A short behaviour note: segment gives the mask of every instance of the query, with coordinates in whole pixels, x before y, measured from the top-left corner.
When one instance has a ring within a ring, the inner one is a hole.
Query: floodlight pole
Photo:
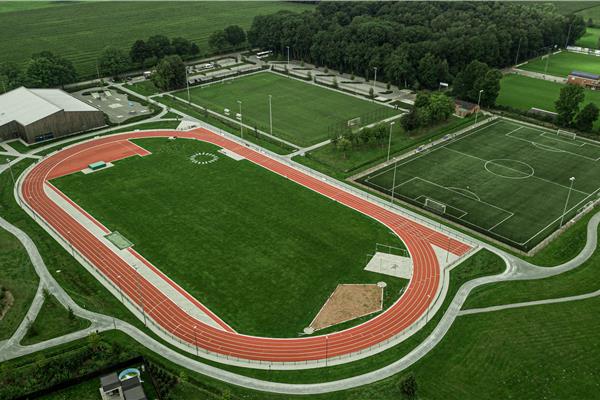
[[[390,157],[391,145],[391,141],[393,126],[395,123],[393,120],[390,124],[390,127],[388,144],[387,161],[389,161]]]
[[[397,162],[395,162],[394,165],[393,181],[391,193],[391,203],[393,206],[394,202],[395,184],[396,178],[396,172]]]
[[[377,69],[378,69],[377,67],[373,67],[374,69],[374,78],[372,87],[374,88],[375,86],[375,84],[377,76]]]
[[[12,166],[10,162],[11,162],[10,158],[7,157],[6,160],[8,164],[11,176],[13,183],[13,185],[15,185],[15,181],[12,169]]]
[[[287,64],[291,63],[290,62],[290,46],[286,46],[287,50]]]
[[[522,39],[522,37],[520,37],[518,45],[518,47],[515,60],[515,66],[518,65],[518,59],[521,45]]]
[[[188,104],[191,104],[190,95],[189,81],[188,77],[188,73],[187,66],[184,65],[185,69],[185,74],[186,84],[187,90]]]
[[[272,117],[272,95],[269,95],[269,111],[270,129],[270,134],[273,135]]]
[[[195,343],[196,353],[197,357],[199,355],[198,352],[197,336],[196,331],[197,325],[195,325],[193,326],[194,332],[194,339]]]
[[[570,23],[568,33],[565,44],[565,50],[568,46],[568,43],[570,36],[572,25],[572,21],[571,24]]]
[[[478,113],[479,113],[480,105],[481,95],[484,91],[482,88],[479,92],[478,99],[478,104],[477,102],[478,110],[476,111],[475,118],[475,124],[477,123]]]
[[[243,138],[243,125],[242,108],[242,101],[238,100],[237,101],[238,105],[239,104],[240,124],[240,133],[242,140]]]
[[[140,299],[143,317],[144,317],[144,325],[147,326],[147,322],[146,318],[144,302],[143,297],[143,293],[140,280],[140,275],[139,270],[137,266],[134,266],[135,269],[137,273],[137,280],[138,292]]]
[[[562,217],[561,215],[561,220],[560,224],[559,229],[562,228],[564,219],[564,217],[566,213],[571,192],[574,184],[575,178],[576,177],[571,177],[570,180],[571,183],[569,189],[563,212]]]
[[[546,59],[545,69],[544,74],[544,78],[546,77],[547,73],[548,65],[550,57],[551,51],[552,51],[552,47],[549,47],[549,50],[548,55]]]

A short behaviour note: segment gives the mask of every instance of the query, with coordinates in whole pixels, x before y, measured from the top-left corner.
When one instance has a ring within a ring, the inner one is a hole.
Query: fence
[[[443,233],[448,236],[470,245],[472,249],[443,269],[435,300],[430,305],[426,312],[422,315],[408,328],[390,337],[384,338],[377,344],[354,352],[322,359],[286,362],[280,362],[245,359],[239,358],[226,353],[217,353],[198,346],[197,342],[191,343],[176,335],[176,329],[172,332],[168,331],[145,312],[145,310],[128,296],[81,253],[61,236],[57,230],[40,216],[20,197],[23,179],[37,164],[32,164],[19,176],[15,189],[15,197],[23,209],[54,238],[67,251],[93,275],[97,277],[99,282],[117,298],[123,298],[123,303],[138,319],[147,321],[146,326],[168,343],[188,352],[217,362],[261,369],[302,369],[324,367],[353,361],[373,355],[394,346],[410,337],[419,330],[428,322],[430,314],[434,315],[441,308],[443,300],[442,292],[447,290],[444,281],[448,278],[450,269],[470,256],[478,249],[478,243],[441,224],[387,202],[380,198],[291,161],[268,150],[256,146],[249,142],[204,122],[199,123],[208,129],[230,140],[238,142],[255,151],[266,155],[283,164],[301,171],[306,174],[368,201],[420,224]],[[419,232],[414,232],[425,240],[428,239]],[[36,163],[42,162],[47,156]]]

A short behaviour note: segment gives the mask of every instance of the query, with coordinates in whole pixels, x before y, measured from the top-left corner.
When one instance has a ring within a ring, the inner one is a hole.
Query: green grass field
[[[268,96],[272,95],[273,134],[300,145],[314,144],[329,138],[328,128],[333,124],[343,123],[352,118],[376,114],[380,120],[398,113],[396,110],[373,102],[279,75],[275,73],[263,72],[212,85],[207,87],[198,87],[191,90],[191,102],[203,106],[222,114],[225,108],[229,109],[233,118],[239,111],[238,100],[242,101],[243,122],[269,133],[269,101]],[[175,95],[187,101],[187,91],[181,91]]]
[[[598,42],[600,38],[600,28],[595,28],[587,27],[586,32],[576,43],[577,47],[578,46],[595,49],[599,48],[598,47]]]
[[[563,51],[557,54],[552,54],[548,60],[542,57],[534,59],[519,67],[521,69],[541,73],[547,73],[547,74],[566,78],[574,70],[587,72],[591,73],[600,74],[600,57],[584,54]],[[547,62],[547,71],[546,69]]]
[[[595,25],[596,25],[600,24],[600,5],[596,5],[591,7],[587,7],[577,12],[576,14],[582,16],[585,22],[587,22],[590,17],[593,21]]]
[[[552,131],[538,129],[505,120],[498,120],[475,130],[467,135],[427,152],[421,153],[399,162],[397,166],[394,193],[397,198],[442,214],[452,220],[521,249],[531,249],[545,237],[559,226],[565,203],[568,195],[571,175],[577,178],[568,203],[567,216],[573,216],[585,203],[596,199],[600,183],[600,145],[581,140],[558,136]],[[390,166],[369,175],[360,181],[389,195],[394,181],[394,167]],[[431,204],[424,204],[433,200],[445,206],[445,211]]]
[[[144,158],[136,157],[117,162],[115,167],[91,175],[75,174],[58,179],[55,184],[111,230],[117,230],[133,243],[138,251],[237,330],[242,333],[281,336],[294,336],[309,324],[338,283],[375,283],[382,279],[381,275],[363,271],[366,255],[373,252],[376,242],[400,246],[401,242],[385,227],[358,213],[247,161],[235,161],[220,154],[217,162],[202,166],[191,163],[188,157],[199,152],[217,153],[218,148],[210,144],[187,140],[145,139],[136,142],[154,153]],[[385,304],[391,304],[406,281],[385,277],[388,286]]]
[[[69,2],[59,1],[0,1],[0,13],[8,13],[38,9],[43,8],[52,7],[60,5],[65,5]]]
[[[212,32],[233,24],[239,25],[246,29],[250,27],[253,17],[260,14],[269,14],[284,9],[298,11],[312,9],[313,5],[281,2],[192,2],[188,3],[170,2],[89,2],[68,3],[64,5],[22,10],[17,12],[0,13],[0,35],[4,40],[0,41],[0,52],[3,61],[25,62],[33,53],[48,50],[64,56],[73,62],[82,77],[91,77],[96,75],[95,61],[103,48],[110,45],[128,50],[132,43],[138,39],[146,39],[151,35],[162,34],[172,37],[180,36],[195,41],[205,54],[208,50],[208,38]]]
[[[515,74],[504,75],[501,81],[501,89],[498,97],[495,103],[526,111],[533,107],[554,112],[556,111],[555,102],[559,97],[561,88],[565,86],[559,83],[547,81]],[[593,91],[586,88],[585,93],[584,105],[590,102],[600,105],[600,91]],[[593,124],[595,129],[600,128],[600,119]]]
[[[86,328],[90,325],[90,321],[73,316],[69,318],[68,310],[63,307],[53,296],[49,295],[46,298],[38,315],[21,342],[22,345],[29,345],[37,343],[57,337]]]

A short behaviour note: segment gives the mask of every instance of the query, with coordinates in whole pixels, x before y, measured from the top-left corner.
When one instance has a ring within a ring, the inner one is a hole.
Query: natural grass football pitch
[[[308,145],[320,142],[329,138],[328,128],[335,123],[345,123],[351,118],[377,115],[377,119],[382,119],[399,113],[397,110],[368,100],[358,98],[305,82],[269,72],[262,72],[207,86],[194,88],[190,92],[192,102],[223,115],[225,107],[230,110],[230,117],[235,118],[235,114],[239,112],[238,100],[242,102],[243,123],[269,133],[269,94],[272,98],[273,135],[300,145]],[[187,100],[187,90],[176,93],[179,98]],[[246,134],[252,133],[246,129]]]
[[[577,46],[588,48],[597,49],[598,47],[598,41],[600,38],[600,28],[595,28],[587,27],[586,32],[576,43]]]
[[[519,67],[521,69],[541,73],[547,73],[547,74],[566,78],[572,71],[580,71],[597,74],[600,74],[600,57],[584,54],[563,51],[559,53],[550,55],[548,60],[542,57],[537,58]]]
[[[365,271],[366,256],[374,251],[376,242],[403,247],[400,240],[384,226],[357,212],[245,160],[235,161],[217,152],[219,147],[193,140],[179,139],[173,142],[165,138],[136,140],[138,144],[152,152],[150,156],[129,158],[115,163],[115,167],[87,175],[77,173],[53,181],[58,187],[112,231],[118,231],[134,244],[135,249],[239,332],[249,334],[294,337],[307,326],[335,288],[338,283],[375,283],[382,280],[388,283],[383,306],[389,306],[407,281]],[[193,164],[188,157],[199,152],[207,152],[218,156],[218,161],[205,165]]]
[[[82,78],[96,76],[96,61],[101,51],[107,46],[115,46],[128,52],[132,44],[139,39],[146,40],[151,36],[161,34],[171,38],[179,36],[195,41],[203,54],[209,53],[208,38],[215,31],[230,25],[239,25],[245,29],[249,29],[254,16],[274,13],[281,10],[301,11],[313,9],[314,5],[297,3],[256,1],[244,2],[214,1],[181,3],[172,1],[108,2],[54,2],[55,6],[43,7],[47,4],[0,4],[0,10],[8,8],[17,11],[0,13],[0,46],[1,62],[8,61],[24,64],[32,54],[44,51],[51,51],[72,61]]]
[[[427,198],[445,205],[445,213],[440,207],[428,206],[428,210],[437,212],[452,220],[521,249],[530,249],[559,226],[569,191],[570,177],[576,178],[568,203],[566,221],[590,201],[597,199],[600,185],[600,144],[559,136],[554,132],[505,120],[497,120],[432,150],[411,157],[397,163],[396,168],[389,166],[363,178],[362,182],[390,195],[395,173],[394,197],[424,207]]]
[[[507,106],[525,111],[527,111],[533,107],[554,112],[556,111],[555,102],[559,99],[560,91],[565,85],[564,84],[533,78],[515,74],[508,74],[503,77],[500,83],[501,89],[498,97],[496,101],[497,104]],[[600,91],[594,91],[586,88],[585,93],[584,105],[591,102],[596,104],[600,104]],[[594,123],[594,129],[600,127],[600,119]]]

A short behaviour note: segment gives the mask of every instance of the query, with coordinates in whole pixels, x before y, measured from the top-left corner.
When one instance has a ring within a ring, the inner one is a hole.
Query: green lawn
[[[0,13],[9,13],[21,11],[25,11],[55,6],[60,5],[66,5],[70,3],[62,1],[18,1],[0,1]]]
[[[548,64],[547,69],[547,74],[566,78],[574,70],[587,72],[591,73],[600,74],[600,57],[584,54],[563,51],[557,54],[552,54],[548,60],[541,57],[528,62],[528,63],[519,67],[521,69],[541,73],[545,73],[546,69],[546,63]]]
[[[279,336],[294,336],[309,324],[338,283],[375,283],[383,278],[380,274],[363,271],[366,255],[373,252],[376,242],[402,246],[401,242],[382,225],[336,202],[298,185],[247,161],[235,161],[220,154],[217,162],[202,166],[191,163],[188,158],[199,151],[217,154],[218,148],[210,144],[190,140],[144,139],[136,142],[154,153],[146,158],[135,157],[117,162],[115,167],[92,175],[75,174],[54,180],[56,185],[109,228],[118,231],[135,244],[138,251],[237,330],[242,333]],[[385,276],[389,293],[397,293],[406,281]],[[385,305],[391,304],[395,299],[391,295]]]
[[[581,15],[586,23],[590,17],[591,18],[592,18],[594,24],[600,24],[600,5],[598,5],[591,7],[587,7],[576,13],[577,15]]]
[[[468,135],[428,152],[419,154],[402,161],[397,165],[394,192],[397,198],[441,214],[445,217],[518,248],[529,250],[559,226],[570,184],[569,177],[574,176],[578,179],[570,196],[567,217],[574,215],[586,202],[594,198],[600,186],[600,164],[596,160],[600,158],[600,146],[577,140],[563,138],[550,131],[533,128],[506,120],[499,120],[476,130]],[[394,166],[389,166],[362,179],[360,181],[388,195],[394,181]],[[441,203],[446,209],[433,208],[431,200]]]
[[[600,28],[595,28],[587,27],[586,32],[576,43],[577,47],[578,46],[595,49],[599,48],[598,47],[598,42],[600,38]]]
[[[563,84],[527,77],[515,74],[504,75],[501,81],[501,90],[496,102],[497,104],[514,108],[526,111],[533,107],[549,111],[555,112],[555,102],[559,97],[561,88],[565,86]],[[594,91],[586,89],[584,104],[591,102],[596,104],[600,104],[600,91]],[[594,125],[595,130],[600,126],[600,119]]]
[[[119,47],[128,51],[134,41],[140,39],[146,40],[149,36],[161,34],[171,37],[181,36],[196,42],[204,54],[208,51],[208,38],[212,32],[233,24],[239,25],[246,29],[250,27],[253,17],[257,15],[273,13],[283,9],[299,11],[312,9],[314,5],[283,2],[192,2],[188,3],[170,2],[89,2],[85,1],[57,7],[48,7],[0,14],[0,35],[4,40],[0,41],[0,53],[3,61],[25,62],[31,54],[43,51],[51,51],[64,56],[73,62],[82,77],[96,77],[96,59],[103,48],[110,45]]]
[[[305,163],[316,169],[324,172],[328,170],[340,175],[344,178],[369,165],[386,160],[388,149],[388,137],[381,145],[375,144],[364,145],[348,150],[345,154],[332,144],[325,145],[309,153],[304,157],[298,155],[294,160],[304,164]],[[451,119],[437,126],[419,130],[408,134],[403,130],[400,124],[396,122],[393,128],[390,150],[390,158],[409,149],[436,139],[448,133],[465,127],[473,122],[473,118],[464,118],[452,117]],[[303,158],[310,159],[307,163]]]
[[[54,296],[47,295],[40,311],[37,317],[30,327],[27,333],[21,341],[21,345],[28,345],[40,342],[57,337],[86,328],[90,325],[90,321],[79,318],[73,315],[69,316],[68,310],[59,303]]]
[[[79,384],[58,391],[39,398],[43,400],[70,400],[74,399],[81,400],[100,400],[102,399],[98,389],[100,386],[100,382],[99,378],[94,378]]]
[[[125,85],[126,88],[135,92],[143,96],[149,96],[160,93],[160,90],[153,84],[152,80],[144,80],[146,81],[137,82],[133,84],[129,84],[129,83]]]
[[[7,312],[3,319],[0,320],[0,341],[9,338],[15,331],[27,312],[36,292],[39,279],[33,267],[25,250],[17,239],[13,235],[0,228],[0,286],[12,294],[14,301],[12,306]],[[8,171],[1,175],[5,176],[9,175]]]
[[[229,109],[233,118],[240,108],[237,100],[242,101],[243,122],[269,133],[269,95],[272,95],[273,134],[300,145],[314,144],[329,138],[329,126],[338,123],[344,123],[353,118],[379,114],[377,121],[398,113],[392,108],[294,79],[285,77],[275,73],[264,72],[238,78],[234,80],[214,84],[207,87],[196,87],[191,90],[191,101],[222,114],[225,108]],[[175,95],[187,101],[187,91],[181,91]]]

